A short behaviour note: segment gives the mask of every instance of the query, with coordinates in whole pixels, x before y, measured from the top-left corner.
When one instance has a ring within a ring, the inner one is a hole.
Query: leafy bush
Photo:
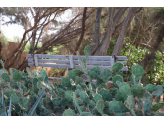
[[[103,115],[101,116],[108,115],[114,115],[118,116],[121,115],[126,115],[126,111],[127,112],[134,116],[139,115],[145,115],[143,116],[152,115],[164,115],[158,112],[157,112],[164,104],[163,102],[159,102],[154,105],[152,103],[153,96],[155,96],[155,98],[159,98],[163,93],[163,86],[159,85],[148,85],[145,87],[142,86],[141,83],[142,76],[144,75],[144,71],[142,67],[140,65],[136,65],[132,67],[132,70],[131,81],[127,82],[123,82],[123,78],[119,75],[115,74],[113,75],[114,71],[107,69],[102,70],[100,76],[95,72],[100,71],[100,67],[95,67],[95,68],[89,71],[87,71],[86,60],[88,56],[90,50],[91,49],[87,46],[84,51],[86,58],[82,59],[81,58],[82,63],[81,67],[86,76],[90,82],[88,85],[85,85],[83,80],[77,82],[78,78],[78,77],[73,74],[73,71],[70,77],[74,82],[76,86],[76,91],[71,93],[71,97],[73,98],[73,102],[77,110],[73,110],[70,108],[66,110],[63,114],[64,116],[69,115],[75,114],[80,116]],[[106,84],[111,77],[115,86],[119,88],[113,88],[108,90]],[[112,70],[114,70],[119,71],[124,66],[120,67],[120,63],[116,63],[112,68]],[[97,79],[96,83],[92,83],[92,78],[97,78]],[[81,100],[83,105],[79,104],[78,104],[77,100]],[[83,111],[80,107],[82,106],[87,108],[82,108],[84,109]],[[68,84],[70,82],[68,78],[67,80]],[[136,103],[138,106],[138,108],[135,107]],[[83,83],[83,86],[79,85]],[[112,91],[115,89],[117,91]],[[62,80],[64,81],[64,77]],[[115,94],[112,93],[115,92]],[[153,90],[151,89],[154,88]],[[144,110],[141,109],[143,108]]]
[[[15,69],[9,69],[13,80],[10,79],[8,73],[4,68],[0,70],[1,87],[7,88],[4,93],[4,98],[6,105],[10,105],[10,99],[12,99],[11,103],[13,104],[11,112],[12,115],[24,115],[29,113],[33,105],[36,107],[34,114],[40,116],[60,115],[67,116],[124,116],[128,115],[139,116],[163,116],[164,114],[160,113],[159,114],[159,110],[164,104],[163,102],[159,102],[159,98],[163,93],[163,89],[164,85],[154,85],[150,84],[143,87],[141,81],[144,72],[143,68],[139,65],[134,65],[132,68],[132,74],[130,77],[130,81],[125,82],[120,71],[123,67],[122,63],[117,63],[113,65],[112,70],[106,68],[102,70],[96,65],[92,70],[87,71],[87,58],[90,52],[90,47],[86,45],[84,52],[86,57],[83,60],[79,55],[81,62],[81,70],[73,69],[75,70],[68,71],[68,78],[62,77],[61,83],[49,83],[47,73],[42,69],[40,72],[36,70],[31,72],[29,68],[27,68],[27,74],[22,72]],[[37,107],[35,106],[35,102],[43,90],[44,88],[46,92],[40,100]],[[86,84],[84,80],[79,75],[84,74],[88,78],[89,84]],[[111,89],[107,87],[107,81],[112,80],[114,85]],[[157,102],[154,106],[152,103],[154,96]],[[3,107],[2,103],[0,107],[2,111],[6,110]],[[97,79],[95,83],[91,81],[94,77]],[[9,82],[9,86],[4,85]]]

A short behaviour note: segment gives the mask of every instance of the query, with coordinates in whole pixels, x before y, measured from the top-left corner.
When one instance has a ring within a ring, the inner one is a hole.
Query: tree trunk
[[[97,23],[96,23],[97,25],[97,29],[95,25],[95,39],[93,44],[91,48],[91,54],[89,55],[98,55],[93,53],[97,52],[96,51],[96,49],[98,53],[99,52],[101,45],[102,44],[103,44],[106,38],[107,38],[107,34],[110,35],[108,29],[105,33],[104,38],[103,37],[101,44],[100,43],[99,45],[98,38],[99,34],[97,30],[96,32],[96,28],[98,31],[98,27],[99,28]],[[111,38],[114,32],[115,32],[116,26],[116,25],[119,21],[123,15],[125,11],[126,11],[128,7],[121,7],[117,12],[114,17],[114,19],[113,16],[110,16],[112,20],[113,19],[112,30],[111,32],[110,30],[110,34],[112,32],[111,36]],[[106,50],[106,52],[105,56],[107,53],[108,48],[104,49],[103,49],[105,53]],[[98,12],[97,11],[96,21],[97,21],[98,16]],[[108,43],[110,44],[110,39]],[[99,14],[100,18],[101,18],[101,17]],[[98,47],[97,45],[98,43]],[[109,28],[109,25],[108,26]]]
[[[116,55],[116,56],[120,55],[121,50],[123,45],[124,40],[129,26],[133,18],[136,13],[137,9],[137,7],[131,7],[129,10],[129,11],[123,23],[123,26],[118,38],[117,41],[116,45],[112,53],[112,55]]]
[[[112,34],[112,26],[110,25],[113,25],[113,19],[115,8],[113,7],[109,7],[108,14],[108,26],[107,33],[104,37],[98,49],[97,50],[94,55],[99,56],[103,56],[107,54],[107,50],[109,46]]]
[[[36,34],[37,30],[35,27],[34,30],[32,32],[32,40],[30,44],[30,51],[29,52],[30,54],[34,52],[34,47],[36,38]],[[39,10],[38,9],[40,8],[38,8],[34,11],[36,11],[36,15],[34,17],[34,25],[36,23],[39,15]]]
[[[82,22],[82,32],[78,42],[77,42],[75,50],[73,54],[73,55],[77,55],[77,52],[79,48],[81,43],[84,36],[85,28],[85,21],[86,15],[87,7],[84,7],[83,15]]]
[[[96,16],[95,29],[94,41],[91,48],[91,52],[90,55],[93,55],[97,49],[99,45],[100,42],[99,41],[100,25],[101,14],[102,8],[102,7],[98,7],[97,10]]]

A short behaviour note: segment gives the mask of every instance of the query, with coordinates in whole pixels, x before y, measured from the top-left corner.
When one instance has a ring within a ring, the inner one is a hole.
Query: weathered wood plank
[[[115,61],[113,57],[111,57],[110,61],[111,59],[111,65],[112,67],[115,63]]]
[[[68,64],[71,62],[68,60],[60,60],[46,59],[38,59],[38,64],[39,62],[50,63],[64,63]],[[111,61],[87,61],[88,66],[89,65],[93,65],[91,64],[96,65],[107,65],[111,66]],[[81,61],[79,60],[74,60],[74,64],[81,64]],[[28,58],[28,62],[34,62],[34,59],[30,58]],[[116,62],[120,62],[124,64],[125,65],[127,65],[127,62],[125,61],[118,61]]]
[[[73,57],[72,55],[69,56],[70,62],[70,68],[74,68],[74,64]]]
[[[38,66],[38,58],[36,54],[35,53],[34,58],[35,66]]]
[[[65,59],[69,59],[69,55],[53,55],[41,54],[37,54],[38,56],[38,58],[58,58]],[[110,60],[110,57],[113,57],[111,56],[88,56],[87,60],[88,59],[93,59],[106,60]],[[127,60],[126,56],[116,56],[117,60]],[[74,59],[79,59],[79,56],[74,55],[73,58]],[[34,57],[30,54],[27,54],[27,57]],[[81,56],[81,58],[85,58],[85,56]]]
[[[48,58],[61,59],[69,59],[69,55],[53,55],[41,54],[37,54],[38,58]],[[32,57],[32,55],[30,54],[26,55],[29,57]]]
[[[38,66],[44,67],[48,67],[59,68],[70,68],[70,65],[56,64],[40,64],[39,62]],[[100,66],[99,65],[100,69],[105,69],[106,68],[110,69],[113,67],[109,66]],[[94,68],[96,66],[94,65],[88,65],[87,68],[89,70]],[[75,65],[75,67],[73,68],[77,69],[81,69],[81,66],[79,65]],[[122,67],[124,68],[120,70],[122,71],[127,71],[128,70],[127,67]],[[34,66],[34,63],[28,63],[28,66]]]

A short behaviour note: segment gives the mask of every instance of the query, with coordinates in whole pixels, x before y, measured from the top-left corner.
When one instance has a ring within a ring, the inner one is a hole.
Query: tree
[[[35,54],[39,54],[44,52],[50,49],[54,46],[62,44],[65,44],[72,41],[75,38],[82,32],[82,27],[76,26],[77,24],[81,22],[81,17],[82,13],[78,13],[73,16],[69,21],[65,22],[60,22],[59,21],[60,25],[56,27],[60,27],[54,34],[50,34],[53,36],[45,41],[44,40],[42,47],[35,52],[34,51],[36,50],[38,43],[43,36],[43,31],[47,28],[52,24],[56,22],[57,18],[58,15],[59,17],[62,13],[71,8],[67,7],[48,7],[50,8],[44,7],[39,8],[35,7],[29,7],[25,8],[21,7],[22,8],[17,7],[19,8],[1,8],[0,11],[4,14],[10,17],[10,21],[5,23],[6,24],[11,24],[16,23],[20,24],[24,27],[25,31],[21,40],[20,44],[15,50],[9,57],[5,63],[5,68],[8,69],[15,63],[16,63],[15,68],[20,70],[24,70],[27,66],[27,60],[23,60],[25,61],[19,65],[18,62],[24,49],[27,42],[30,42],[31,46],[30,47],[30,52],[28,53]],[[96,9],[92,8],[87,11],[85,20],[86,19],[90,16],[90,14]],[[85,29],[89,28],[92,24],[92,22],[87,24]],[[30,23],[31,21],[31,16],[34,23]],[[13,59],[13,62],[11,62],[11,59]],[[15,17],[14,19],[13,21],[13,17]]]
[[[94,42],[92,45],[92,48],[91,55],[106,55],[110,42],[112,35],[115,33],[122,27],[122,29],[119,33],[119,37],[118,37],[116,45],[112,54],[113,55],[119,55],[120,53],[121,47],[122,49],[124,39],[125,37],[130,24],[133,18],[138,11],[140,11],[140,9],[137,11],[138,8],[137,7],[133,7],[129,8],[128,14],[127,14],[125,18],[123,18],[123,16],[128,8],[126,7],[122,7],[116,12],[115,13],[116,8],[112,7],[109,7],[108,12],[108,20],[107,29],[103,38],[101,42],[102,43],[99,43],[97,37],[95,37]],[[98,12],[100,8],[97,8],[97,18],[100,18],[100,12]],[[99,30],[99,26],[96,26],[95,30]],[[95,31],[96,32],[95,35],[99,32]],[[98,23],[95,24],[99,25]]]

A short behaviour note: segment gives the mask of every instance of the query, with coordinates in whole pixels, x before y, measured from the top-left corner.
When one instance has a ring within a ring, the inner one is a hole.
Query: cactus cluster
[[[96,65],[92,70],[87,71],[87,58],[90,52],[90,47],[86,46],[84,50],[85,56],[84,60],[79,55],[81,62],[81,66],[82,70],[75,69],[68,72],[68,78],[62,77],[61,83],[49,83],[47,73],[42,69],[40,72],[36,70],[31,72],[29,68],[27,68],[27,74],[23,72],[19,71],[15,69],[10,69],[11,79],[2,62],[1,63],[3,67],[0,71],[0,82],[1,90],[5,89],[4,95],[2,91],[2,98],[0,98],[0,110],[2,115],[7,115],[5,107],[5,104],[10,106],[8,115],[27,115],[48,116],[52,115],[75,116],[124,116],[128,115],[137,116],[163,116],[164,114],[160,113],[159,109],[164,106],[164,102],[159,102],[159,98],[163,93],[163,89],[164,85],[154,85],[150,84],[143,87],[141,84],[141,79],[144,73],[143,68],[139,65],[135,65],[132,69],[132,74],[129,82],[125,82],[120,71],[123,67],[123,63],[115,63],[111,70],[106,68],[102,70]],[[81,74],[85,74],[89,81],[89,84],[86,84],[80,76]],[[113,86],[109,88],[106,83],[110,80],[114,81],[113,82]],[[92,82],[92,78],[96,78],[96,83]],[[157,103],[153,105],[153,99],[154,97]],[[5,85],[9,82],[8,86]],[[45,93],[42,91],[45,90]]]

